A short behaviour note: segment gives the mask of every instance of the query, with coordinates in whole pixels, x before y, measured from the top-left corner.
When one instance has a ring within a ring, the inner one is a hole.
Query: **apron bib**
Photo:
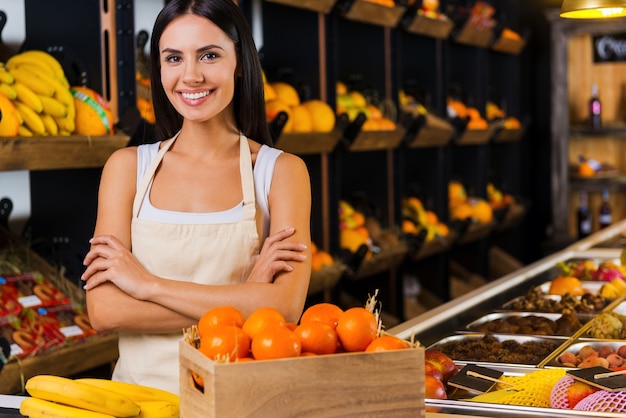
[[[245,282],[259,253],[259,234],[257,228],[255,191],[251,156],[247,138],[240,135],[240,167],[243,195],[242,220],[233,223],[192,225],[163,223],[139,219],[138,215],[143,199],[149,198],[147,190],[164,155],[176,139],[176,136],[158,152],[141,181],[134,200],[131,233],[132,252],[146,269],[151,273],[168,279],[214,285],[220,285]],[[182,331],[169,334],[119,333],[119,358],[113,373],[113,379],[159,388],[179,394],[179,362],[178,343],[184,338]]]

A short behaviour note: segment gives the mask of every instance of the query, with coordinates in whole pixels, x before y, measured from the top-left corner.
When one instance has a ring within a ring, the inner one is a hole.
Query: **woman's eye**
[[[220,56],[216,53],[212,52],[207,52],[209,53],[205,53],[201,58],[203,60],[213,60],[218,58]]]
[[[180,57],[176,56],[167,56],[165,59],[166,62],[178,62],[180,61]]]

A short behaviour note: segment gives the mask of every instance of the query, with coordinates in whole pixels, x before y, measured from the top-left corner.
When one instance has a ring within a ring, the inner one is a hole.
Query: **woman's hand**
[[[287,241],[284,240],[293,235],[295,231],[293,228],[286,228],[266,238],[262,248],[249,277],[246,282],[254,282],[269,283],[273,282],[276,274],[282,271],[287,272],[294,270],[287,262],[300,262],[306,259],[306,255],[301,253],[308,247],[303,244]]]
[[[143,300],[148,284],[154,280],[154,276],[148,273],[129,250],[115,237],[108,236],[96,236],[90,241],[92,248],[87,254],[83,262],[87,267],[81,278],[86,283],[84,287],[87,291],[107,281],[114,284],[123,291],[136,299]]]

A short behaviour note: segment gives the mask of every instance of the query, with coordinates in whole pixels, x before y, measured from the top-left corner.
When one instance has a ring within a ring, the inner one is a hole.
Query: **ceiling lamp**
[[[560,17],[564,18],[581,19],[597,19],[617,17],[621,17],[626,16],[626,0],[563,0]]]

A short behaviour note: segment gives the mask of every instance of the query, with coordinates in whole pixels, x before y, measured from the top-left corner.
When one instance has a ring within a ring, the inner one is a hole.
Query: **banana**
[[[57,118],[63,118],[67,116],[68,112],[66,106],[56,99],[52,97],[44,96],[40,96],[42,103],[43,109],[43,113],[44,113]]]
[[[0,82],[3,83],[8,84],[12,84],[15,80],[14,81],[14,76],[4,67],[0,67]]]
[[[111,415],[87,410],[64,405],[38,398],[32,397],[27,397],[21,402],[19,411],[21,415],[33,418],[43,417],[60,418],[115,418]]]
[[[26,127],[35,135],[45,135],[46,133],[45,125],[40,115],[28,106],[24,104],[19,101],[13,101],[14,104],[18,112],[22,118]]]
[[[51,77],[55,77],[54,72],[46,65],[42,62],[30,59],[26,60],[19,56],[22,54],[18,54],[13,56],[6,62],[5,67],[9,72],[23,65],[27,65],[31,67],[36,68],[39,72],[47,74]]]
[[[37,113],[41,113],[43,110],[43,105],[39,96],[34,92],[26,86],[18,82],[13,83],[13,87],[17,93],[16,102],[20,102],[24,104]]]
[[[129,383],[105,379],[89,378],[79,378],[78,381],[93,385],[105,389],[118,393],[123,394],[127,396],[136,402],[141,401],[153,401],[155,400],[166,401],[170,403],[178,405],[180,400],[178,395],[161,389]]]
[[[64,70],[62,66],[58,60],[51,54],[46,51],[40,50],[28,50],[18,54],[23,56],[22,59],[31,59],[37,62],[43,62],[47,67],[51,69],[56,79],[62,83],[65,83],[65,87],[69,89],[69,85],[65,76]]]
[[[59,376],[45,375],[37,375],[30,378],[26,383],[25,388],[30,395],[34,397],[59,403],[77,408],[124,418],[137,416],[140,412],[140,406],[129,398],[123,395],[85,383],[72,379]]]
[[[34,137],[34,134],[25,126],[24,125],[20,125],[18,128],[18,136],[21,137]]]
[[[167,401],[152,400],[150,401],[138,401],[137,403],[140,407],[141,411],[137,418],[179,418],[179,409],[178,405]]]
[[[53,116],[52,116],[48,114],[44,113],[40,116],[44,124],[46,132],[51,136],[58,136],[59,132],[59,128],[57,123]]]
[[[27,66],[19,66],[10,70],[10,73],[14,76],[15,82],[19,82],[27,87],[37,94],[42,96],[46,96],[50,97],[54,95],[55,91],[55,87],[53,85],[46,81],[46,75],[40,76],[38,72],[32,70]]]
[[[66,131],[71,133],[74,132],[75,128],[75,120],[68,115],[67,117],[61,118],[55,118],[55,120],[61,131]]]
[[[6,84],[2,82],[0,82],[0,93],[1,93],[7,97],[12,100],[15,100],[17,97],[17,93],[15,89],[14,89],[12,85]]]

